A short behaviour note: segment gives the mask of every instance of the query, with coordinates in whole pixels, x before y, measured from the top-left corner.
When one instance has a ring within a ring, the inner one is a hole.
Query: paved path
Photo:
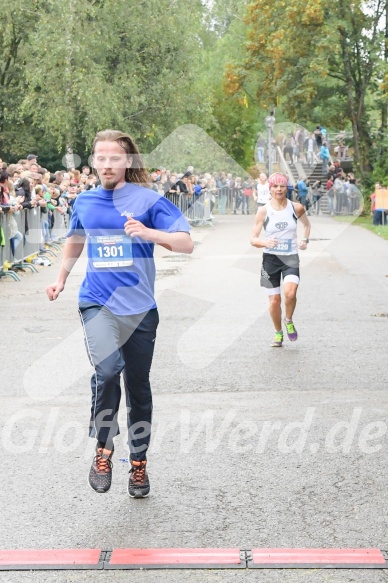
[[[94,444],[87,437],[90,368],[84,351],[75,297],[84,271],[81,260],[59,300],[49,304],[43,291],[55,278],[59,264],[39,269],[39,274],[25,273],[21,282],[0,280],[2,304],[1,327],[0,414],[3,467],[2,471],[0,548],[5,548],[229,547],[367,547],[388,548],[387,510],[387,384],[388,244],[365,230],[322,217],[313,217],[312,242],[302,256],[302,278],[295,320],[301,339],[278,350],[269,347],[273,332],[267,310],[267,297],[259,286],[261,253],[249,246],[252,216],[227,216],[210,229],[193,229],[196,248],[192,257],[170,255],[160,247],[157,251],[157,293],[161,319],[152,376],[154,395],[154,437],[149,462],[152,493],[147,500],[130,500],[126,493],[127,463],[118,460],[127,456],[122,437],[118,440],[111,493],[104,496],[94,494],[86,484]],[[0,573],[0,582],[129,581],[147,583],[260,581],[369,582],[388,581],[388,573],[373,571],[213,571]]]

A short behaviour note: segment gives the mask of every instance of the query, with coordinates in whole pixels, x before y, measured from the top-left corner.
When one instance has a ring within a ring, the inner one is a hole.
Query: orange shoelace
[[[145,478],[146,462],[137,462],[133,461],[132,464],[132,481],[136,482],[137,483],[143,483]]]
[[[96,467],[98,472],[101,473],[106,473],[110,471],[113,465],[110,459],[105,457],[102,457],[103,451],[102,449],[98,449],[97,454],[95,458]],[[108,454],[103,454],[106,455],[110,455]]]

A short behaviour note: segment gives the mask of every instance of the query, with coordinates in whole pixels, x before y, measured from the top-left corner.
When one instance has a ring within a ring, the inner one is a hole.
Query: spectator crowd
[[[80,192],[94,187],[97,181],[95,176],[88,166],[84,166],[81,171],[74,169],[70,172],[60,171],[52,173],[38,164],[38,157],[34,154],[29,154],[26,159],[19,160],[16,164],[8,164],[0,159],[0,211],[1,247],[5,247],[5,238],[9,239],[11,254],[10,260],[14,259],[16,251],[29,231],[29,217],[28,210],[35,209],[39,214],[41,233],[39,248],[42,252],[47,244],[52,243],[52,231],[57,214],[61,216],[66,227],[75,199]],[[5,221],[1,220],[1,216],[6,217]]]
[[[26,158],[10,165],[0,159],[0,215],[7,216],[5,237],[9,238],[12,257],[28,229],[28,214],[22,211],[35,208],[40,212],[41,238],[41,248],[52,241],[52,231],[56,216],[61,215],[66,228],[75,200],[80,192],[91,189],[99,184],[98,179],[89,166],[84,166],[80,169],[60,170],[53,173],[39,165],[37,155],[29,154]],[[355,213],[359,208],[362,197],[358,181],[352,173],[345,174],[341,166],[341,158],[344,153],[343,135],[337,136],[337,158],[332,164],[329,140],[326,130],[318,125],[310,134],[303,128],[299,128],[293,133],[286,134],[281,130],[274,138],[274,144],[280,147],[284,157],[290,164],[300,163],[305,170],[305,175],[301,175],[294,185],[289,181],[287,195],[290,200],[299,201],[304,205],[308,214],[321,212],[322,198],[326,194],[325,212],[332,214]],[[246,214],[255,213],[258,207],[265,204],[270,198],[267,175],[262,171],[256,180],[249,175],[238,176],[226,171],[201,174],[190,165],[185,172],[178,172],[162,167],[150,172],[150,188],[169,199],[191,218],[204,217],[204,200],[210,209],[206,219],[212,220],[214,211],[221,215],[228,213],[235,214]],[[374,193],[371,197],[375,225],[385,220],[385,213],[376,210],[373,205],[376,198]],[[322,175],[313,179],[307,177],[319,163]],[[259,142],[260,159],[264,160],[265,144]],[[14,220],[19,216],[19,221]]]
[[[305,207],[308,214],[312,212],[319,214],[322,209],[321,198],[326,195],[325,211],[332,216],[338,214],[355,214],[358,210],[362,201],[362,194],[360,190],[360,182],[351,171],[346,173],[340,164],[349,157],[349,148],[346,144],[346,132],[341,132],[333,138],[332,144],[326,129],[322,125],[317,125],[313,132],[308,132],[304,127],[299,127],[293,132],[286,133],[281,130],[274,138],[273,145],[278,147],[281,151],[285,162],[289,165],[290,171],[296,173],[298,177],[294,187],[289,183],[288,197],[301,202]]]

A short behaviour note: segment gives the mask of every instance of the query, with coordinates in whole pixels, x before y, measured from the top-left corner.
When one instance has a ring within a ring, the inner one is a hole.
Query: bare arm
[[[275,238],[271,238],[265,239],[259,237],[266,217],[266,207],[260,207],[256,214],[255,223],[252,232],[250,241],[251,245],[257,248],[272,248],[276,246],[278,242]]]
[[[308,240],[310,235],[311,229],[311,224],[306,214],[305,208],[302,204],[298,203],[294,203],[295,212],[298,218],[301,222],[304,228],[304,238]],[[299,249],[304,250],[307,248],[307,242],[303,240],[299,244]]]
[[[194,244],[191,238],[189,233],[184,232],[168,233],[163,233],[165,232],[155,230],[155,238],[154,243],[158,244],[167,249],[175,252],[191,254],[194,249]]]
[[[194,244],[188,232],[180,232],[168,233],[156,229],[152,229],[144,226],[140,221],[131,218],[125,223],[124,228],[125,232],[128,236],[135,237],[135,236],[162,246],[170,251],[191,254],[194,248]]]
[[[64,248],[62,261],[57,280],[52,284],[47,287],[46,292],[49,299],[51,301],[55,300],[63,290],[68,276],[83,250],[85,242],[85,238],[78,235],[74,235],[66,239]]]

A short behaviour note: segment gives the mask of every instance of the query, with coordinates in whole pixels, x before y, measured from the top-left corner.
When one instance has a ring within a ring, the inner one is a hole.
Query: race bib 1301
[[[115,235],[111,236],[90,236],[91,254],[91,258],[93,267],[98,268],[127,267],[133,265],[133,260],[132,239],[125,235]]]

